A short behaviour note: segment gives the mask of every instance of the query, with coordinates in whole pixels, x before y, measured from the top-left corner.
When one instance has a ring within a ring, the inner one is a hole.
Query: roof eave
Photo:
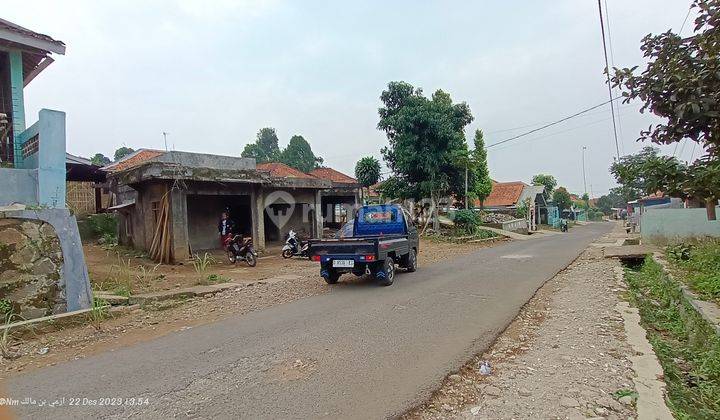
[[[61,41],[50,41],[37,38],[19,33],[6,28],[0,28],[0,39],[4,39],[11,42],[30,47],[39,49],[44,51],[51,52],[62,55],[65,55],[66,47]]]

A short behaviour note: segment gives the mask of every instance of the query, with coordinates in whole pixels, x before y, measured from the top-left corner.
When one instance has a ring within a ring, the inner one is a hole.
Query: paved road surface
[[[332,292],[209,324],[115,351],[29,373],[11,380],[8,386],[12,397],[55,398],[148,397],[148,407],[101,407],[21,408],[18,413],[27,418],[69,418],[83,416],[118,418],[167,418],[173,416],[211,418],[381,418],[399,414],[427,397],[449,371],[455,370],[475,353],[483,351],[516,315],[521,307],[545,281],[569,264],[593,239],[610,230],[612,224],[595,224],[573,228],[569,234],[506,244],[476,251],[441,265],[421,267],[413,274],[399,273],[393,286],[381,289],[369,281],[334,285]]]

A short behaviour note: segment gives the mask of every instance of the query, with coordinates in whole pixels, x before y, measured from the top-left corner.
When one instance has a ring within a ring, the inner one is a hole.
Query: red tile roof
[[[285,164],[277,162],[269,162],[265,163],[260,163],[256,165],[256,169],[261,171],[265,171],[269,172],[271,176],[279,178],[299,178],[310,179],[315,178],[313,176],[300,171]]]
[[[166,152],[150,149],[141,149],[126,157],[119,161],[106,166],[103,169],[110,172],[116,172],[126,170],[140,165],[165,153]]]
[[[515,182],[497,182],[492,185],[492,191],[485,199],[482,204],[487,207],[509,206],[516,205],[522,193],[525,186],[528,186],[523,182],[517,181]]]
[[[355,179],[345,174],[331,168],[325,167],[320,167],[322,168],[317,168],[308,173],[315,177],[322,179],[329,180],[336,183],[341,183],[356,184],[359,182]]]

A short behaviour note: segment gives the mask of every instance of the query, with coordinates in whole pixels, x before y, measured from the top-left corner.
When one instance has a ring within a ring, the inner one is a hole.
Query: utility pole
[[[617,159],[619,160],[620,156],[619,144],[617,130],[615,115],[615,111],[613,101],[611,80],[610,79],[610,72],[607,49],[606,43],[605,26],[603,18],[602,8],[601,4],[601,0],[598,0],[598,7],[600,19],[602,39],[605,63],[606,65],[606,71],[607,81],[610,103],[612,117],[614,138],[615,142],[616,154]]]
[[[586,179],[585,160],[585,152],[587,148],[588,147],[584,146],[582,148],[582,165],[583,177],[584,189],[584,193],[587,194],[587,184]]]

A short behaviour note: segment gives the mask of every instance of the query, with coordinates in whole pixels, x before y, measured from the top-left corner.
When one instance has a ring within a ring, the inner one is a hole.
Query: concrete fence
[[[657,209],[651,208],[647,208],[640,218],[640,231],[643,240],[653,242],[709,236],[716,237],[720,237],[720,220],[708,221],[705,208],[661,208]]]

